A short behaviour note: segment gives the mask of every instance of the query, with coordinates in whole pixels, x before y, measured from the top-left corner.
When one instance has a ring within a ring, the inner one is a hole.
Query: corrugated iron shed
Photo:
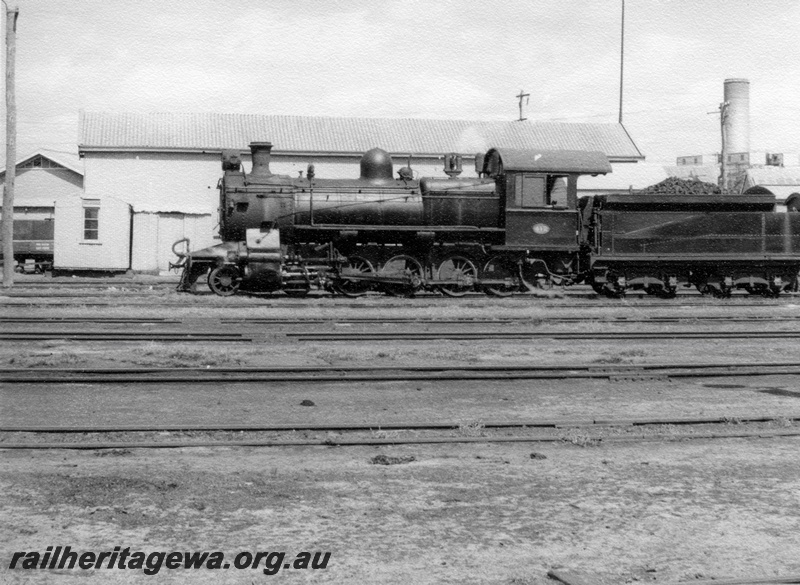
[[[472,154],[496,147],[527,149],[602,151],[614,162],[643,160],[643,155],[620,123],[507,122],[413,119],[354,118],[205,113],[119,113],[81,112],[79,151],[215,151],[223,149],[245,149],[250,142],[267,140],[274,143],[274,153],[359,154],[378,146],[393,154],[438,155],[449,152]]]

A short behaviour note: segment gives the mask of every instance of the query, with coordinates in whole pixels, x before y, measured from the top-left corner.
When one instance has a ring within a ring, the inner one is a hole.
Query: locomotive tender
[[[703,292],[725,297],[738,287],[754,294],[777,295],[791,286],[800,271],[800,213],[775,213],[772,195],[705,196],[687,195],[605,195],[577,200],[577,179],[582,175],[612,172],[606,156],[600,152],[519,150],[494,148],[475,160],[479,178],[457,178],[461,163],[457,154],[444,157],[448,179],[415,178],[411,167],[402,167],[395,179],[391,156],[377,148],[363,154],[359,179],[317,179],[311,164],[305,177],[292,178],[270,172],[270,142],[251,143],[252,171],[245,174],[238,151],[223,151],[219,215],[221,244],[196,251],[177,252],[183,272],[179,290],[193,291],[197,279],[207,273],[209,288],[218,295],[229,296],[240,290],[254,292],[282,291],[297,297],[319,288],[353,297],[374,291],[403,296],[425,288],[458,297],[476,289],[500,297],[533,288],[586,283],[607,296],[621,296],[629,289],[641,289],[658,296],[672,297],[681,286],[695,286]]]

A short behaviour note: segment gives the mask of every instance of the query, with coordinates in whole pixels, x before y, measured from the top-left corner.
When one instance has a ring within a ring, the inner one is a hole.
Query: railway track
[[[112,433],[135,432],[269,432],[302,431],[324,432],[333,431],[373,431],[460,430],[464,429],[464,423],[453,421],[418,421],[414,422],[376,423],[337,423],[313,424],[303,423],[281,424],[206,424],[150,425],[68,426],[0,425],[0,432],[5,433]],[[573,419],[538,419],[506,421],[480,421],[479,429],[583,428],[608,427],[612,426],[629,427],[663,425],[711,425],[779,422],[783,424],[800,421],[800,413],[779,416],[766,414],[741,417],[720,416],[702,417],[666,417],[632,418],[608,417]]]
[[[800,375],[800,364],[793,362],[712,363],[691,364],[645,364],[611,365],[592,364],[582,365],[541,365],[531,366],[498,364],[494,365],[402,366],[311,366],[163,368],[157,367],[113,368],[51,368],[44,370],[21,368],[0,368],[0,382],[11,384],[131,384],[148,383],[171,384],[198,383],[306,382],[322,382],[468,380],[598,379],[629,380],[679,378],[738,377],[780,375]]]
[[[700,307],[777,307],[796,304],[800,297],[787,295],[778,299],[763,299],[751,300],[746,296],[730,299],[717,299],[698,297],[693,300],[667,300],[648,298],[606,299],[598,303],[594,294],[581,298],[575,297],[563,298],[556,302],[539,298],[518,296],[501,299],[488,299],[484,296],[457,298],[432,296],[401,301],[378,298],[369,298],[356,303],[350,299],[328,298],[325,307],[365,309],[424,308],[429,301],[433,307],[445,304],[467,308],[530,306],[541,308],[566,308],[661,307],[679,308]],[[70,295],[83,301],[66,301],[58,297],[50,299],[40,295],[21,297],[16,302],[0,301],[0,306],[15,307],[119,307],[123,306],[140,307],[190,308],[197,307],[219,309],[230,309],[293,308],[298,309],[319,308],[323,306],[318,299],[302,302],[286,297],[251,297],[250,303],[222,300],[206,303],[205,299],[218,297],[193,297],[189,302],[175,301],[154,302],[154,299],[163,298],[156,295],[148,301],[141,300],[145,295],[137,295],[138,301],[131,300],[129,295],[119,294],[114,300],[102,301],[99,296]],[[475,302],[481,298],[486,302]]]
[[[682,340],[696,339],[709,340],[751,341],[755,339],[800,339],[800,331],[665,331],[651,332],[597,331],[462,331],[309,332],[303,331],[270,331],[265,334],[270,338],[281,337],[299,342],[378,342],[488,340],[500,341],[517,340],[581,340],[626,341],[630,340],[653,341]],[[51,340],[128,342],[133,341],[160,342],[245,342],[264,341],[264,332],[257,332],[251,335],[235,332],[159,331],[124,331],[102,330],[69,331],[49,330],[45,331],[17,330],[0,331],[0,341],[34,341]]]
[[[185,321],[178,319],[163,318],[133,317],[45,317],[38,316],[34,317],[0,317],[0,324],[20,323],[29,324],[39,324],[43,323],[54,324],[64,323],[65,324],[84,324],[88,323],[97,324],[153,324],[157,325],[166,324],[181,324]]]
[[[678,316],[638,316],[634,317],[622,316],[597,317],[565,316],[476,318],[372,317],[329,317],[292,319],[288,318],[247,317],[237,318],[218,318],[210,317],[201,322],[217,321],[221,324],[232,325],[309,325],[332,324],[405,324],[448,325],[546,323],[607,323],[620,324],[706,322],[715,323],[776,323],[800,321],[800,315],[772,316],[751,316],[745,317],[721,315],[702,315],[694,316],[680,315]],[[64,317],[20,316],[22,317],[0,317],[0,324],[147,324],[155,325],[176,324],[189,324],[198,320],[154,317]]]
[[[82,341],[149,341],[172,342],[252,342],[253,338],[238,333],[183,331],[164,332],[114,331],[33,331],[28,330],[24,331],[6,331],[0,332],[0,340],[7,341],[32,341],[57,339],[61,340]]]
[[[533,340],[541,339],[554,340],[584,340],[588,339],[609,341],[626,340],[661,341],[670,340],[702,339],[749,340],[758,339],[800,339],[800,331],[676,331],[644,332],[576,331],[572,332],[560,331],[452,331],[400,332],[286,332],[285,336],[301,341],[314,342],[412,341],[463,340]]]
[[[519,421],[499,423],[492,427],[480,426],[466,429],[462,426],[439,427],[414,425],[409,427],[388,429],[385,425],[363,425],[359,428],[339,429],[336,435],[325,429],[323,437],[298,437],[297,431],[305,429],[301,424],[292,429],[270,430],[271,436],[263,437],[264,430],[247,430],[251,435],[246,438],[205,439],[179,436],[183,433],[200,432],[218,432],[218,429],[175,429],[171,427],[154,427],[145,432],[162,432],[160,440],[142,440],[120,439],[108,441],[101,436],[107,433],[138,433],[144,431],[108,430],[95,428],[79,430],[60,429],[40,430],[36,427],[14,427],[0,435],[0,449],[53,450],[161,449],[168,448],[338,446],[355,446],[490,443],[572,443],[583,446],[605,443],[658,441],[681,441],[702,439],[771,438],[800,436],[800,426],[793,426],[798,417],[761,417],[746,420],[725,418],[688,420],[618,421],[613,420],[574,425],[522,426]],[[44,438],[52,434],[64,435],[73,433],[88,433],[95,435],[92,440],[76,441],[53,441],[29,440]],[[677,425],[695,425],[686,432],[675,431]],[[450,434],[419,435],[422,430],[445,432]],[[23,433],[26,440],[14,439],[14,433]],[[165,438],[162,433],[176,433],[177,437]],[[321,427],[307,430],[323,432]],[[781,427],[762,426],[778,423]]]

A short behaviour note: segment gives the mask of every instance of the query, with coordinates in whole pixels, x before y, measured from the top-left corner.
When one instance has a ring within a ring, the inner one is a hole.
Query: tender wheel
[[[763,296],[767,298],[777,298],[788,288],[782,285],[778,285],[772,284],[763,291]]]
[[[458,255],[454,255],[446,259],[439,265],[437,273],[437,279],[442,280],[459,281],[455,284],[450,284],[440,285],[439,288],[443,294],[453,297],[462,297],[472,290],[478,274],[477,268],[468,258]]]
[[[394,284],[394,283],[381,284],[382,291],[391,296],[410,296],[422,285],[423,269],[421,263],[412,256],[402,254],[390,258],[383,266],[379,273],[379,277],[404,279],[408,282]]]
[[[646,294],[660,298],[665,299],[671,299],[676,297],[677,293],[677,288],[673,287],[668,287],[660,285],[650,285],[644,288]]]
[[[358,281],[341,279],[335,283],[334,288],[336,292],[349,297],[357,297],[362,296],[368,292],[373,288],[374,284],[368,281]],[[348,260],[348,264],[342,268],[341,275],[355,274],[359,275],[374,274],[374,269],[371,263],[367,259],[357,256],[350,256]]]
[[[614,281],[606,280],[602,281],[592,280],[590,284],[595,292],[599,295],[614,299],[619,299],[625,297],[626,289],[620,286]]]
[[[208,278],[208,286],[214,293],[220,296],[233,296],[238,290],[241,283],[241,276],[238,269],[233,266],[222,266],[211,271]]]
[[[484,292],[490,295],[498,297],[508,297],[520,290],[520,280],[518,267],[501,256],[497,256],[488,260],[483,269],[481,277],[482,280],[505,281],[504,283],[496,283],[483,285]]]
[[[705,285],[702,289],[699,289],[702,294],[706,295],[710,295],[716,298],[723,299],[731,297],[732,293],[732,289],[723,285],[709,283]]]
[[[701,282],[695,285],[696,288],[699,293],[705,296],[713,294],[712,293],[712,287],[710,287],[707,283]]]

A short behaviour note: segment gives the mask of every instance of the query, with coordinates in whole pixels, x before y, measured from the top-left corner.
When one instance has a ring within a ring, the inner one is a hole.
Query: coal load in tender
[[[717,185],[694,179],[682,179],[674,177],[670,177],[657,184],[641,190],[639,193],[644,194],[660,194],[713,195],[722,193],[721,189]]]

